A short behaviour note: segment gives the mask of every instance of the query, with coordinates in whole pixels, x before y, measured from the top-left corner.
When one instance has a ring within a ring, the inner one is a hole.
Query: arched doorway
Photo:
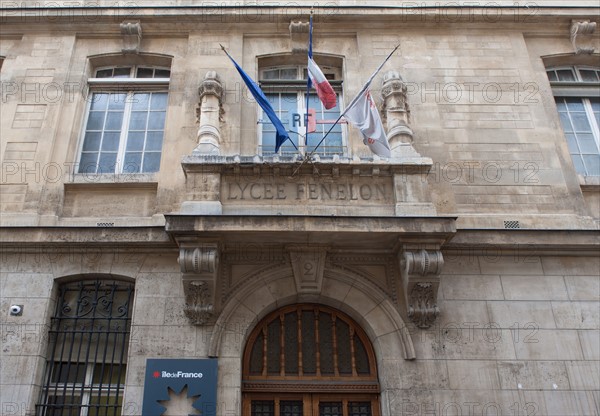
[[[312,304],[296,304],[279,309],[266,316],[254,329],[248,339],[243,357],[243,372],[242,387],[244,416],[379,416],[379,387],[375,357],[371,343],[362,329],[349,317],[343,313],[327,306]]]

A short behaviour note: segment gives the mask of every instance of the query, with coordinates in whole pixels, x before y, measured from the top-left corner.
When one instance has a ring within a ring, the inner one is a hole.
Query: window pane
[[[97,173],[114,173],[115,171],[116,160],[117,156],[116,152],[112,153],[101,153]]]
[[[152,96],[150,109],[155,110],[165,110],[167,107],[167,93],[153,93]]]
[[[297,79],[297,75],[298,71],[296,68],[285,68],[287,69],[282,69],[280,72],[280,79],[285,80],[293,80]]]
[[[135,93],[133,97],[133,107],[132,105],[133,110],[147,110],[150,97],[150,93]]]
[[[298,317],[296,311],[285,314],[285,375],[298,375]]]
[[[123,117],[123,113],[121,112],[116,112],[112,111],[108,113],[106,122],[105,127],[106,130],[120,131],[122,126]]]
[[[67,396],[52,396],[48,397],[47,401],[47,405],[48,411],[45,415],[52,416],[79,416],[80,412],[81,396]]]
[[[145,112],[135,111],[130,114],[132,115],[131,116],[129,130],[142,130],[142,131],[146,130],[147,113]]]
[[[565,132],[572,132],[573,130],[569,116],[567,112],[561,112],[559,114],[562,127]]]
[[[268,374],[273,375],[280,375],[280,354],[281,350],[280,343],[280,324],[279,320],[275,320],[268,325],[267,332],[267,368]]]
[[[312,375],[316,374],[316,351],[315,322],[315,318],[314,311],[310,310],[306,310],[301,312],[302,324],[302,355],[303,371],[305,375]]]
[[[565,101],[567,105],[568,110],[571,111],[583,112],[585,111],[582,99],[578,98],[565,98]]]
[[[600,127],[600,98],[590,98],[589,100],[591,104],[594,115],[596,121],[597,127]]]
[[[582,153],[595,154],[599,153],[597,145],[595,140],[593,134],[578,134],[577,137],[579,143],[579,147]]]
[[[104,69],[96,71],[96,73],[95,77],[98,78],[111,78],[113,73],[113,69],[111,68],[109,69]]]
[[[92,153],[82,153],[79,165],[78,173],[96,173],[97,169],[98,157],[98,152]]]
[[[600,176],[600,154],[595,154],[597,155],[583,155],[583,159],[586,167],[587,175],[594,176]]]
[[[256,339],[251,351],[250,366],[250,374],[254,375],[258,375],[262,374],[263,362],[263,335],[259,334]]]
[[[108,108],[111,110],[123,110],[125,106],[125,104],[127,100],[127,94],[119,93],[112,93],[111,95],[110,93],[110,98],[108,104]]]
[[[93,375],[93,384],[98,384],[109,385],[107,384],[115,385],[118,383],[122,384],[125,380],[126,367],[125,365],[107,363],[105,364],[96,364],[94,368]]]
[[[100,110],[102,111],[106,110],[109,94],[103,93],[94,93],[91,98],[91,108],[90,106],[91,111],[96,111]]]
[[[153,76],[154,70],[151,68],[138,68],[137,71],[137,78],[152,78]]]
[[[162,131],[160,132],[148,132],[147,134],[146,145],[146,150],[149,151],[160,151],[162,148],[163,133]],[[132,134],[134,133],[129,133]]]
[[[170,78],[170,70],[160,69],[156,69],[155,71],[154,78]]]
[[[263,401],[253,400],[251,403],[251,416],[275,416],[275,410],[274,401]]]
[[[280,416],[303,416],[303,402],[301,401],[282,400],[280,403]]]
[[[90,112],[87,125],[86,130],[93,130],[100,131],[103,129],[105,116],[106,114],[105,112],[93,111],[94,112]]]
[[[111,151],[115,152],[118,151],[120,137],[120,133],[105,133],[102,142],[102,151]]]
[[[339,374],[343,375],[348,375],[352,374],[352,359],[350,341],[350,333],[348,324],[337,318],[336,323],[337,346]]]
[[[126,151],[130,152],[131,151],[142,151],[144,148],[145,132],[129,132],[126,147]]]
[[[350,416],[371,416],[371,403],[369,402],[350,402],[348,405],[349,409],[348,414]]]
[[[146,152],[144,155],[144,162],[142,172],[158,172],[160,168],[160,164],[161,154],[160,152]]]
[[[84,141],[83,146],[83,152],[88,151],[86,152],[93,151],[98,151],[100,148],[101,137],[101,133],[99,132],[86,132]]]
[[[581,80],[587,82],[597,82],[599,81],[598,76],[595,70],[588,70],[580,69],[579,71],[581,76]]]
[[[121,407],[122,397],[116,397],[116,393],[113,391],[111,396],[93,396],[90,398],[90,402],[88,416],[121,416]]]
[[[573,123],[573,126],[576,132],[591,132],[591,128],[586,114],[584,113],[571,113],[571,119]]]
[[[77,363],[64,362],[60,363],[55,363],[54,368],[52,374],[51,380],[56,383],[83,383],[85,379],[85,369],[86,367],[84,363]]]
[[[279,71],[277,70],[265,70],[264,72],[263,70],[263,74],[262,78],[266,80],[274,80],[279,78]]]
[[[320,402],[319,405],[319,416],[343,416],[342,406],[342,402]]]
[[[151,130],[162,130],[164,129],[165,117],[165,112],[163,111],[159,111],[157,112],[150,112],[150,116],[148,122],[148,129]]]
[[[557,76],[555,71],[551,70],[546,72],[548,73],[547,74],[549,81],[554,82],[552,81],[557,81]]]
[[[575,81],[575,77],[573,71],[570,69],[567,69],[563,70],[557,70],[558,80],[561,81]]]
[[[141,152],[127,152],[125,156],[123,167],[123,173],[137,173],[141,172],[142,154]]]
[[[579,155],[574,154],[576,155],[571,154],[574,165],[576,171],[584,175],[586,174],[585,168],[584,166],[582,157]]]
[[[571,133],[567,133],[566,135],[568,147],[571,154],[576,154],[580,153],[580,152],[575,135]]]
[[[131,75],[131,67],[125,67],[121,68],[114,68],[114,73],[113,77],[116,78],[129,78]]]

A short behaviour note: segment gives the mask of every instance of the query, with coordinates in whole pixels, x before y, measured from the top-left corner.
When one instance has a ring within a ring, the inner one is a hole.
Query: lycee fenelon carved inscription
[[[226,177],[222,184],[221,198],[223,203],[233,203],[247,201],[271,203],[275,202],[285,204],[309,203],[318,201],[323,202],[332,202],[345,201],[351,203],[355,202],[363,204],[373,203],[384,204],[392,201],[392,185],[390,180],[368,178],[371,180],[364,179],[332,181],[305,180],[296,182],[287,182],[283,180],[272,180],[244,181],[237,177],[230,179]]]

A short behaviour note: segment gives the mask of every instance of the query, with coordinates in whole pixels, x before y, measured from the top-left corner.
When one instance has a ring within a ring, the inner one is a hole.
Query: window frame
[[[580,99],[583,105],[587,120],[598,151],[598,157],[600,157],[600,124],[596,118],[590,98],[600,99],[600,67],[585,65],[557,65],[546,67],[546,74],[551,87],[557,113],[560,117],[560,112],[558,108],[558,100],[571,98],[574,99]],[[563,81],[555,80],[551,80],[549,73],[554,72],[558,75],[557,71],[570,70],[574,77],[574,81]],[[600,171],[595,174],[589,172],[587,165],[583,164],[584,172],[578,170],[569,147],[569,151],[576,173],[585,177],[600,177]],[[583,81],[581,70],[595,71],[598,81]],[[559,119],[559,122],[566,142],[568,144],[566,133]],[[567,110],[567,114],[572,125],[571,113]],[[576,134],[574,132],[577,146],[580,147]],[[585,153],[578,153],[579,157]]]
[[[259,84],[265,95],[278,93],[281,94],[285,93],[289,94],[296,93],[296,110],[301,114],[306,114],[306,102],[307,64],[300,64],[292,65],[288,64],[286,65],[275,65],[259,67]],[[334,79],[328,78],[328,80],[338,96],[338,107],[341,115],[344,111],[343,88],[342,89],[343,81],[341,78],[342,71],[340,67],[322,65],[321,69],[325,75],[333,74]],[[257,105],[257,137],[258,137],[256,150],[258,155],[289,155],[289,152],[282,153],[281,148],[279,153],[265,153],[263,146],[263,125],[269,122],[261,108]],[[348,135],[344,119],[338,122],[341,128],[341,144],[342,154],[337,153],[327,154],[318,150],[314,153],[322,158],[332,158],[334,154],[344,157],[348,157],[349,153],[348,140]],[[268,79],[263,76],[267,71],[280,70],[296,69],[296,79]],[[303,156],[310,152],[304,142],[301,143],[302,136],[297,135],[298,152]],[[310,95],[317,97],[317,92],[311,87]],[[321,103],[321,110],[325,110]],[[297,154],[294,148],[292,153]],[[323,145],[318,149],[324,149]]]
[[[130,68],[130,76],[105,78],[93,76],[87,79],[87,93],[85,109],[85,113],[79,135],[75,168],[76,175],[93,175],[97,176],[110,175],[121,175],[125,176],[134,175],[151,175],[159,172],[163,153],[166,122],[169,107],[168,103],[169,97],[170,78],[135,78],[138,68],[146,68],[156,70],[166,70],[171,71],[171,67],[156,65],[133,64],[129,65],[109,65],[94,67],[93,72],[95,76],[101,70],[124,68]],[[128,172],[123,170],[125,167],[124,160],[133,104],[133,94],[138,93],[156,93],[158,92],[166,94],[167,103],[165,109],[165,123],[163,127],[163,141],[160,152],[161,158],[158,169],[151,172],[144,172],[141,165],[139,172]],[[95,172],[80,171],[86,132],[93,102],[92,96],[97,93],[122,93],[126,94],[125,104],[117,153],[115,168],[112,172],[98,172],[99,164],[96,164]]]
[[[121,414],[126,381],[127,363],[132,321],[135,286],[133,281],[95,276],[59,284],[57,300],[51,319],[45,364],[39,399],[36,408],[36,415],[42,416],[59,414],[87,416],[105,409],[105,413]],[[108,329],[100,328],[104,321],[110,322]],[[103,354],[98,353],[103,348]]]

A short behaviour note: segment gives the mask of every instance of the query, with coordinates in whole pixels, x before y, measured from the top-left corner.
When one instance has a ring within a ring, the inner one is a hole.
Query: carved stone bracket
[[[220,79],[218,75],[215,71],[208,71],[203,81],[198,90],[199,98],[198,118],[199,124],[198,139],[199,143],[193,153],[203,155],[220,155],[220,123],[224,114],[223,105],[223,87]]]
[[[573,20],[571,26],[570,35],[570,39],[576,54],[592,54],[595,50],[594,46],[589,45],[583,46],[578,44],[578,37],[583,36],[587,36],[591,35],[595,32],[596,26],[596,22],[590,22],[589,20],[581,21],[577,21]]]
[[[443,257],[441,251],[437,250],[421,250],[417,251],[405,251],[401,253],[402,275],[406,299],[408,316],[417,327],[422,328],[428,328],[433,324],[439,313],[439,309],[437,305],[437,297],[440,280],[439,275],[443,266]]]
[[[307,50],[309,31],[309,22],[296,21],[292,21],[289,26],[291,46],[292,54],[306,54]]]
[[[120,28],[123,39],[123,44],[122,53],[133,53],[138,54],[140,51],[140,46],[142,38],[142,30],[141,26],[140,21],[125,21],[120,24]]]
[[[303,294],[319,294],[321,291],[327,251],[325,247],[303,247],[293,246],[288,248],[296,285],[298,293]]]
[[[181,269],[185,301],[184,313],[194,325],[203,325],[209,322],[215,313],[215,291],[217,282],[219,259],[219,252],[217,244],[201,244],[200,246],[192,247],[181,247],[178,261]]]

